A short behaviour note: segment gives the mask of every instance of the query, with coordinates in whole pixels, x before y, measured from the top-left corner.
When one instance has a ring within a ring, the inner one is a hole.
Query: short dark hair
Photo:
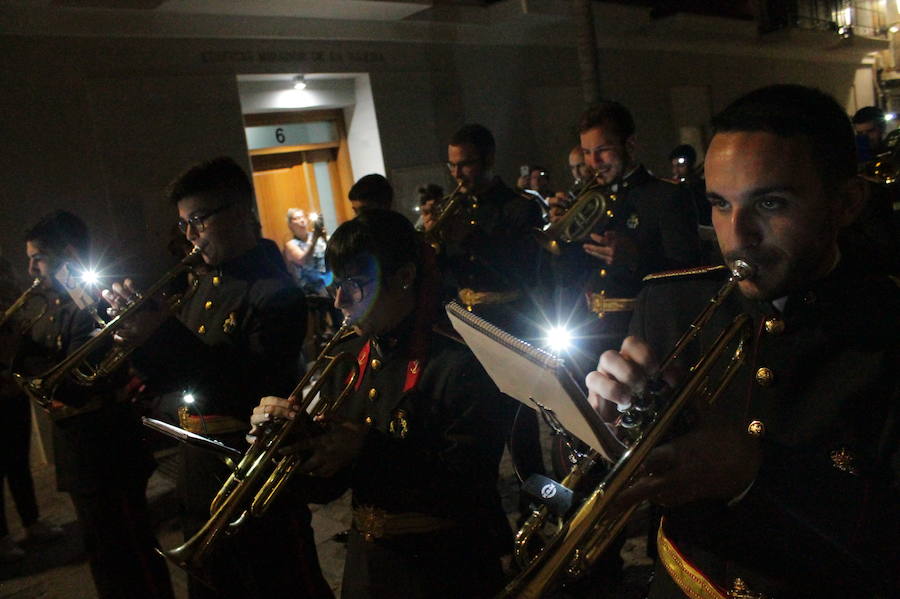
[[[579,120],[578,129],[579,135],[597,127],[602,127],[608,130],[618,137],[621,142],[627,141],[635,132],[635,123],[630,111],[623,105],[614,101],[603,101],[586,109]]]
[[[458,146],[466,144],[472,145],[478,153],[481,160],[484,160],[493,155],[496,148],[495,140],[491,132],[485,127],[479,124],[471,123],[463,126],[454,133],[449,142],[449,145]]]
[[[688,164],[692,165],[696,162],[697,156],[695,149],[690,144],[682,144],[675,147],[668,157],[670,161],[683,157]]]
[[[385,177],[379,174],[368,174],[359,179],[349,190],[348,196],[351,201],[358,201],[364,204],[366,208],[373,208],[390,209],[393,202],[393,188]]]
[[[441,200],[444,195],[444,189],[440,185],[429,183],[418,188],[417,192],[419,196],[419,204],[421,205],[433,200]]]
[[[42,249],[50,250],[58,254],[63,253],[70,244],[79,254],[86,256],[90,248],[90,236],[86,224],[76,215],[68,211],[58,210],[43,217],[32,227],[25,232],[25,242],[35,242],[41,245]]]
[[[786,138],[798,137],[804,139],[827,187],[845,182],[857,173],[855,137],[849,118],[843,108],[829,95],[817,89],[798,85],[781,84],[769,86],[753,91],[736,100],[712,119],[714,134],[729,132],[767,132]]]
[[[219,157],[194,165],[184,172],[170,184],[167,195],[170,201],[174,204],[189,196],[211,196],[224,199],[229,203],[240,204],[249,209],[253,210],[253,187],[244,169],[240,166],[230,157]]]
[[[400,213],[383,209],[372,208],[361,212],[357,217],[342,224],[336,229],[329,240],[326,251],[326,264],[339,277],[346,276],[352,269],[363,269],[368,260],[374,260],[379,270],[382,281],[396,272],[403,265],[412,262],[419,268],[421,264],[421,243],[419,237],[410,221]]]
[[[875,106],[866,106],[857,111],[852,118],[852,124],[860,124],[872,122],[883,132],[886,128],[886,123],[885,114],[883,110]]]

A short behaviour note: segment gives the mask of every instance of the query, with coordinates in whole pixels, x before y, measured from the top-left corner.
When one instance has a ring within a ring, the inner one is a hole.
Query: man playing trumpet
[[[121,397],[120,380],[114,377],[93,387],[83,387],[64,381],[55,392],[49,409],[68,417],[54,417],[53,446],[58,490],[69,492],[84,536],[84,542],[97,594],[101,599],[124,597],[171,598],[173,593],[164,561],[155,551],[156,541],[149,521],[145,494],[147,481],[154,466],[152,458],[141,442],[142,428],[131,406]],[[38,376],[76,350],[92,336],[96,324],[88,313],[78,308],[54,276],[67,261],[76,264],[87,260],[90,243],[88,228],[81,219],[69,212],[59,211],[44,217],[25,234],[30,276],[41,279],[40,293],[46,297],[47,309],[26,333],[13,362],[13,371],[26,376]]]
[[[168,196],[178,212],[178,224],[186,239],[200,250],[204,266],[196,278],[196,290],[186,296],[175,315],[160,307],[140,311],[121,332],[122,343],[138,346],[133,355],[133,365],[156,392],[182,392],[187,402],[179,413],[182,428],[215,438],[233,447],[242,442],[247,429],[244,418],[259,395],[288,392],[297,380],[297,359],[305,331],[306,313],[302,292],[294,286],[277,246],[259,237],[251,183],[242,168],[229,158],[218,158],[191,167],[172,184]],[[277,596],[328,597],[332,595],[318,567],[309,514],[304,501],[286,502],[272,509],[273,517],[253,521],[212,555],[203,576],[214,592],[192,576],[189,580],[190,597],[273,597]],[[190,446],[184,446],[178,484],[183,511],[182,528],[187,539],[209,519],[211,501],[231,471],[218,456]],[[128,280],[103,293],[117,311],[124,308],[135,289]]]
[[[728,265],[742,259],[754,273],[739,283],[740,294],[732,294],[699,338],[703,349],[739,312],[750,315],[752,335],[743,367],[715,405],[701,411],[694,429],[654,449],[621,501],[627,504],[648,500],[665,508],[657,536],[659,559],[650,597],[894,596],[898,590],[898,404],[898,290],[894,281],[866,273],[865,264],[852,263],[837,246],[838,232],[856,216],[854,140],[848,117],[834,100],[816,89],[780,84],[752,92],[732,104],[713,120],[715,132],[706,159],[707,188],[717,240]],[[610,423],[657,377],[672,384],[683,378],[678,371],[657,372],[656,363],[719,287],[725,268],[656,276],[641,294],[628,337],[619,351],[606,351],[586,381],[595,410]]]

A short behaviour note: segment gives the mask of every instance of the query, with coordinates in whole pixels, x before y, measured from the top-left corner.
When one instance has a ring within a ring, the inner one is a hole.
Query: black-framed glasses
[[[349,278],[339,279],[335,278],[332,284],[326,287],[332,298],[336,298],[340,289],[342,299],[346,300],[349,299],[351,303],[355,304],[363,301],[365,287],[372,283],[375,279],[367,277],[347,277]]]
[[[235,204],[229,203],[218,207],[208,212],[193,215],[186,220],[179,218],[177,223],[180,231],[184,234],[186,234],[189,226],[193,227],[198,233],[205,231],[205,221],[211,217],[222,212]]]

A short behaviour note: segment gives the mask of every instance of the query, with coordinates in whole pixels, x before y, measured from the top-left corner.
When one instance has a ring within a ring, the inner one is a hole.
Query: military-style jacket
[[[223,265],[199,276],[196,290],[182,305],[176,317],[169,318],[134,354],[134,364],[156,389],[163,391],[189,391],[194,394],[199,410],[205,415],[227,415],[244,422],[263,395],[287,396],[297,381],[297,364],[306,324],[305,300],[301,291],[295,287],[278,251],[270,241],[262,240],[255,248]]]
[[[643,166],[639,166],[623,180],[614,192],[613,216],[605,229],[628,237],[636,244],[639,253],[637,269],[633,271],[625,265],[609,265],[584,253],[581,242],[564,247],[564,255],[557,262],[557,281],[566,286],[573,286],[595,293],[604,291],[609,298],[633,298],[640,291],[643,277],[652,272],[688,267],[700,264],[700,245],[697,229],[697,218],[690,192],[684,187],[654,177]]]
[[[436,332],[414,334],[411,317],[393,333],[376,338],[355,338],[337,347],[359,358],[363,374],[354,391],[342,407],[341,414],[352,421],[369,423],[370,428],[359,456],[351,467],[336,478],[337,491],[352,487],[354,506],[375,507],[390,513],[422,513],[454,521],[461,527],[474,528],[481,536],[479,542],[489,539],[495,550],[509,541],[509,531],[503,517],[496,486],[499,462],[509,424],[508,405],[470,350],[459,342]]]
[[[114,487],[126,480],[149,476],[154,466],[152,457],[142,443],[143,431],[131,404],[118,400],[114,387],[119,380],[103,381],[92,387],[82,387],[64,380],[53,398],[78,410],[88,408],[84,412],[55,421],[53,428],[53,447],[58,490],[77,493],[95,492],[100,487]],[[68,296],[50,291],[48,308],[23,339],[13,363],[13,371],[30,376],[41,375],[87,341],[95,328],[94,321],[87,313],[78,309]]]
[[[462,217],[447,228],[447,240],[442,246],[439,256],[441,267],[452,278],[451,285],[456,289],[468,288],[477,291],[490,291],[497,292],[529,289],[535,282],[537,249],[532,232],[542,225],[541,210],[535,202],[520,196],[504,185],[500,178],[495,178],[490,188],[478,195],[475,204],[468,203]]]
[[[731,385],[713,409],[740,432],[752,425],[762,433],[763,462],[759,474],[745,496],[729,507],[725,502],[703,501],[667,511],[665,531],[683,555],[721,587],[731,589],[735,578],[742,578],[750,590],[777,597],[836,596],[849,597],[896,596],[900,574],[900,506],[896,483],[900,481],[898,369],[900,365],[900,289],[886,277],[865,276],[845,262],[824,279],[788,296],[782,312],[769,303],[748,301],[736,290],[703,333],[699,347],[690,348],[683,365],[695,358],[738,313],[750,314],[752,335],[746,361]],[[725,280],[725,269],[713,274],[666,278],[649,283],[641,294],[630,332],[647,340],[661,359]]]

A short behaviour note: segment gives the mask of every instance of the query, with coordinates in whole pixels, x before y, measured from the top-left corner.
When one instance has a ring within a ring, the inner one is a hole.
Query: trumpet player
[[[164,560],[155,552],[156,543],[148,517],[145,490],[154,462],[141,441],[141,426],[129,403],[118,400],[119,379],[89,388],[63,384],[56,394],[51,410],[64,410],[73,415],[53,422],[53,448],[58,490],[69,493],[81,528],[97,595],[102,599],[123,597],[172,598],[173,594]],[[26,232],[25,241],[30,276],[41,279],[41,292],[47,301],[47,309],[28,331],[13,364],[13,371],[27,375],[39,375],[84,343],[94,331],[94,321],[86,312],[79,310],[53,275],[66,262],[78,263],[87,259],[90,242],[88,229],[82,220],[70,212],[58,211],[45,217]],[[59,535],[60,531],[44,527],[44,533]]]
[[[424,248],[410,222],[397,212],[369,209],[336,229],[325,253],[336,278],[332,288],[335,303],[359,335],[334,348],[355,357],[360,370],[353,392],[331,420],[321,422],[322,434],[301,439],[285,452],[296,451],[305,457],[296,470],[310,476],[294,478],[318,502],[325,502],[352,488],[353,520],[348,542],[342,592],[344,599],[377,598],[429,598],[490,597],[502,584],[500,555],[509,550],[510,534],[496,488],[498,466],[505,436],[503,407],[498,400],[499,393],[469,349],[433,327],[439,310],[439,279],[429,247]],[[303,418],[286,398],[263,397],[250,418],[255,428],[283,418]],[[333,379],[332,393],[347,380],[341,373]]]
[[[846,114],[833,98],[815,89],[792,85],[777,85],[753,91],[732,103],[713,120],[714,132],[706,159],[707,191],[716,235],[726,263],[742,260],[754,269],[714,318],[699,339],[705,347],[735,314],[749,314],[752,333],[744,364],[726,392],[708,409],[700,408],[695,427],[653,450],[621,502],[649,501],[664,507],[657,535],[659,559],[649,597],[897,597],[900,568],[898,477],[898,311],[900,299],[896,282],[873,274],[841,250],[838,233],[853,220],[861,204],[856,185],[853,130]],[[710,269],[655,277],[641,294],[628,337],[618,351],[607,351],[586,380],[595,409],[611,423],[654,376],[674,384],[682,377],[676,371],[656,373],[656,356],[664,355],[690,318],[707,303],[726,269]]]
[[[174,315],[161,302],[136,314],[121,331],[121,343],[137,345],[131,361],[150,387],[160,393],[181,392],[189,402],[178,409],[181,428],[211,437],[233,447],[242,442],[247,430],[245,418],[257,398],[264,394],[289,392],[297,378],[296,365],[305,330],[306,307],[302,291],[294,286],[277,245],[260,237],[254,212],[252,186],[244,170],[229,158],[218,158],[192,166],[174,181],[167,196],[178,213],[178,225],[188,241],[200,250],[203,266],[196,275],[196,289],[184,298]],[[331,593],[319,570],[306,502],[286,500],[272,509],[272,518],[255,520],[214,554],[201,578],[189,577],[189,597],[331,597]],[[178,489],[182,510],[182,530],[188,539],[209,519],[211,501],[231,471],[218,456],[190,446],[182,447]],[[123,309],[136,289],[129,280],[104,292],[114,311]]]

